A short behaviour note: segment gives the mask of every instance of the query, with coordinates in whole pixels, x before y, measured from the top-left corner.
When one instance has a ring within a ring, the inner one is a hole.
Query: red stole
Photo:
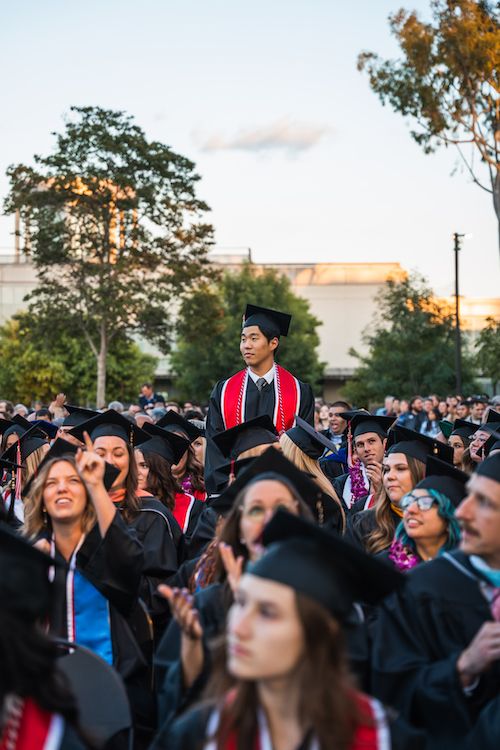
[[[355,729],[353,738],[348,750],[390,750],[391,746],[389,729],[383,707],[378,701],[357,691],[352,691],[352,698],[357,707],[360,719]],[[254,743],[254,750],[264,750],[270,747],[270,739],[267,727],[259,721],[260,729],[259,734]],[[223,747],[217,750],[238,750],[237,734],[233,731],[228,738]],[[318,750],[319,746],[314,737],[309,744],[310,750]],[[210,743],[207,748],[215,750],[215,743]],[[231,693],[227,699],[231,701]]]
[[[0,750],[57,750],[61,745],[64,732],[64,721],[61,716],[44,711],[31,698],[26,698],[11,712],[0,738]]]
[[[273,423],[280,434],[293,426],[300,407],[300,385],[297,379],[287,370],[275,363],[275,371],[273,383],[275,390],[275,407],[273,417]],[[221,396],[221,408],[222,416],[226,430],[245,422],[245,407],[246,393],[249,376],[248,369],[244,369],[229,378],[223,385]]]
[[[175,505],[173,510],[173,514],[181,529],[185,533],[188,527],[192,510],[195,503],[196,499],[193,495],[183,492],[177,492],[175,495]]]

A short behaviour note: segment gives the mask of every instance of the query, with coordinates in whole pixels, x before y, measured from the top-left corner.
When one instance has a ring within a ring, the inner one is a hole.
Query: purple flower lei
[[[181,486],[183,490],[186,494],[193,494],[193,487],[190,476],[185,476],[181,482]]]
[[[420,563],[420,558],[408,547],[404,545],[398,540],[394,539],[390,547],[389,554],[389,558],[394,564],[397,569],[402,571],[411,569]]]
[[[359,460],[356,460],[349,468],[349,474],[351,478],[351,494],[355,501],[368,494],[368,490],[365,485],[361,468],[361,464]]]

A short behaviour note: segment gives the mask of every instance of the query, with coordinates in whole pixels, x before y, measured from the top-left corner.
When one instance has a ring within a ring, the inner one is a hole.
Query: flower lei
[[[191,477],[187,475],[182,479],[181,484],[181,488],[185,494],[189,494],[193,495],[194,491],[191,479]]]
[[[353,456],[351,428],[349,424],[347,440],[348,444],[348,472],[351,479],[351,495],[354,502],[367,495],[370,488],[366,488],[360,462],[358,458]]]
[[[408,546],[404,545],[401,541],[394,539],[389,550],[389,558],[398,570],[403,571],[412,569],[419,564],[420,560],[418,556]]]

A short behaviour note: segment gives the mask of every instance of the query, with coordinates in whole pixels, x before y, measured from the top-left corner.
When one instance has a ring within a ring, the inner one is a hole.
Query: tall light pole
[[[457,395],[462,393],[462,369],[461,346],[461,336],[459,308],[459,252],[461,248],[461,239],[466,235],[458,233],[454,233],[455,277],[455,359],[456,381],[456,391]]]

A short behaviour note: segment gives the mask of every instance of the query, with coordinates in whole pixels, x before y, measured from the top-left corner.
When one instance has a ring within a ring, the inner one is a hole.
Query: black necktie
[[[266,379],[262,377],[257,379],[256,383],[257,389],[258,387],[259,392],[261,392],[263,388],[267,383]]]

